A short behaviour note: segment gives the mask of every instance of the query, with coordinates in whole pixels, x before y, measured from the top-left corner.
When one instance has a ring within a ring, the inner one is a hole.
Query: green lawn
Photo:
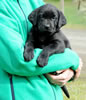
[[[77,4],[73,2],[71,1],[73,0],[68,1],[66,0],[65,3],[65,13],[64,13],[67,19],[67,25],[64,27],[71,28],[84,29],[86,29],[86,18],[80,13],[79,12],[77,9]],[[43,0],[47,2],[45,3],[50,3],[54,5],[58,8],[60,9],[61,7],[60,6],[60,2],[57,0],[58,1],[54,0]]]
[[[86,79],[79,79],[73,82],[68,83],[67,86],[68,90],[70,94],[70,99],[69,100],[86,100]],[[67,100],[69,99],[65,96],[64,95],[64,100]]]

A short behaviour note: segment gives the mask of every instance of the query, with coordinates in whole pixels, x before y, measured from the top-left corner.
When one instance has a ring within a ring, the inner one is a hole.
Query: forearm
[[[24,45],[25,41],[23,40],[21,35],[19,33],[12,29],[8,28],[9,27],[4,27],[4,25],[1,25],[0,28],[1,28],[0,31],[1,35],[0,33],[0,41],[1,39],[0,44],[0,68],[1,68],[7,72],[11,74],[22,76],[32,76],[39,75],[55,71],[60,70],[67,69],[71,67],[74,70],[76,70],[79,64],[79,58],[77,54],[71,50],[66,48],[64,53],[57,54],[50,56],[48,63],[49,64],[42,68],[41,68],[38,66],[36,62],[37,58],[40,54],[42,50],[40,49],[35,49],[34,52],[34,58],[29,62],[25,62],[24,59],[23,55],[24,49]],[[5,28],[5,30],[3,29]]]
[[[25,62],[23,56],[23,48],[18,51],[18,47],[16,50],[16,51],[13,52],[10,50],[6,52],[6,55],[10,55],[8,56],[2,55],[2,57],[0,57],[0,60],[1,68],[7,72],[11,74],[22,76],[32,76],[39,75],[51,72],[58,70],[60,70],[70,68],[70,66],[74,66],[72,67],[76,69],[77,65],[73,64],[70,60],[71,60],[71,54],[72,52],[73,57],[74,55],[76,60],[79,58],[75,55],[75,53],[69,50],[65,50],[67,51],[63,54],[59,54],[59,55],[57,54],[50,57],[48,65],[42,68],[41,68],[37,65],[36,60],[39,55],[41,51],[40,49],[36,49],[34,52],[35,57],[29,62]],[[65,55],[69,55],[68,59],[65,59],[65,61],[60,61],[59,58],[59,56],[61,60],[64,56],[67,56]],[[78,60],[77,63],[78,65]],[[75,60],[75,64],[76,62]],[[5,52],[4,53],[5,55]]]

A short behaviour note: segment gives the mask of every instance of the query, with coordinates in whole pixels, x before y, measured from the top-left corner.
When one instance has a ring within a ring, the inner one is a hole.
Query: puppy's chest
[[[37,48],[41,48],[41,49],[50,44],[49,43],[49,42],[45,40],[46,41],[42,41],[37,38],[36,38],[34,43],[34,47]]]
[[[48,39],[43,38],[45,37],[41,37],[35,36],[34,39],[34,47],[37,48],[41,48],[41,49],[50,44],[51,41]]]

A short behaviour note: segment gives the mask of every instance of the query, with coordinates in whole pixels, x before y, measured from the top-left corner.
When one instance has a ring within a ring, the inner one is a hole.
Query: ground
[[[73,50],[79,55],[83,62],[83,67],[81,73],[80,78],[79,78],[74,82],[69,83],[68,86],[67,86],[70,93],[71,99],[69,100],[82,100],[83,97],[83,100],[86,100],[86,30],[69,29],[65,28],[66,29],[62,29],[62,30],[64,33],[68,38],[71,44]],[[67,100],[68,99],[64,96],[65,99],[63,100]]]

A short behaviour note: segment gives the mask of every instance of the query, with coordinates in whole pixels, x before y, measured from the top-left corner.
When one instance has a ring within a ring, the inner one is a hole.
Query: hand
[[[67,70],[56,71],[57,73],[61,73],[61,74],[57,76],[55,75],[47,74],[45,75],[47,79],[48,79],[50,83],[55,84],[62,86],[66,84],[73,76],[74,74],[73,70],[69,69],[65,69]],[[81,57],[80,59],[80,63],[78,69],[77,68],[75,78],[77,78],[81,75],[80,74],[83,64]]]
[[[69,69],[65,69],[67,70],[57,71],[55,72],[60,73],[61,73],[61,74],[57,76],[55,75],[47,74],[45,75],[49,81],[50,83],[55,84],[62,86],[66,84],[73,76],[74,75],[73,70]]]
[[[80,59],[80,63],[78,69],[74,72],[76,72],[75,79],[79,77],[80,75],[81,70],[83,66],[83,63],[81,57]]]

